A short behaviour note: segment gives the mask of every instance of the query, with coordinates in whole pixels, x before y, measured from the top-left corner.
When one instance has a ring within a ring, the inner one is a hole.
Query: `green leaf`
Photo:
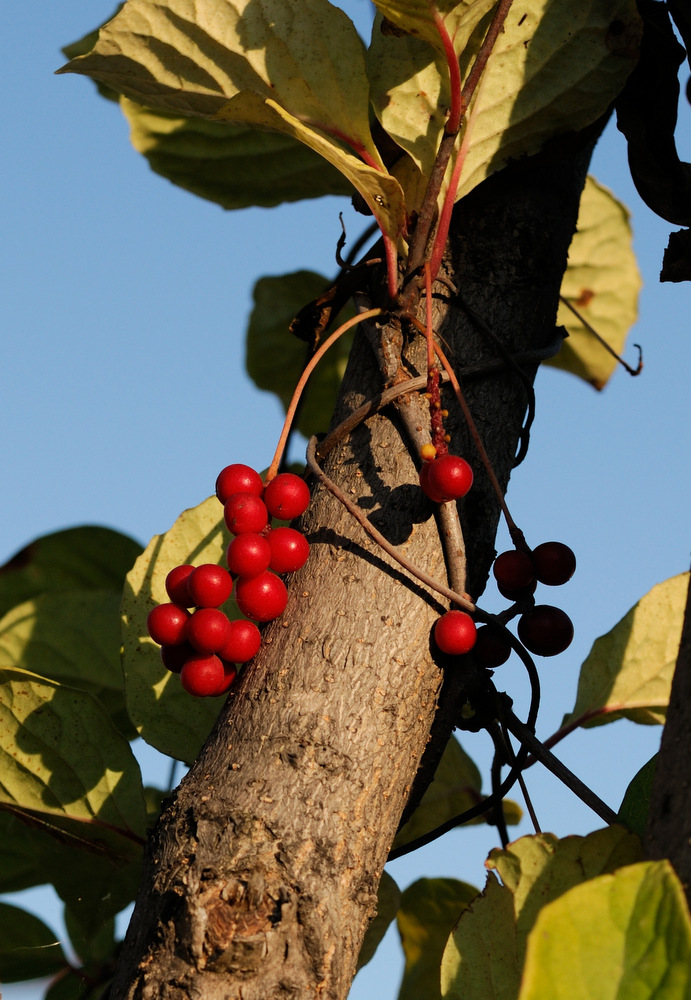
[[[290,323],[302,307],[326,291],[329,286],[328,278],[314,272],[303,270],[283,275],[263,277],[256,282],[253,295],[254,303],[248,326],[246,345],[246,364],[248,373],[258,388],[277,394],[286,410],[309,354],[308,346],[289,332]],[[328,429],[352,342],[352,333],[347,333],[327,352],[310,379],[294,425],[305,437]],[[346,320],[353,312],[350,306],[341,319]]]
[[[543,905],[586,880],[640,860],[642,850],[639,839],[622,827],[612,826],[584,837],[574,836],[559,840],[549,833],[522,837],[503,850],[495,849],[490,854],[485,866],[491,871],[484,893],[462,914],[446,947],[442,962],[442,983],[444,1000],[513,1000],[517,995],[527,938]],[[494,870],[500,876],[501,884],[493,875]],[[502,942],[501,950],[495,947],[497,940]]]
[[[398,849],[412,842],[475,805],[482,796],[482,781],[480,773],[475,764],[462,748],[457,739],[452,737],[447,744],[432,781],[425,792],[419,805],[405,825],[398,831],[392,849]],[[509,800],[504,801],[504,811],[507,824],[519,823],[522,813],[518,804]],[[479,824],[487,821],[485,817],[481,816],[469,822]]]
[[[373,957],[389,926],[395,917],[401,900],[401,893],[398,886],[392,877],[384,870],[377,892],[377,911],[366,931],[357,961],[357,971],[367,964]]]
[[[93,961],[102,962],[113,956],[115,949],[115,920],[111,918],[105,921],[95,920],[85,926],[82,920],[77,918],[70,906],[66,906],[64,913],[65,925],[73,947],[76,953],[83,963]]]
[[[544,908],[539,915],[529,940],[520,1000],[618,1000],[625,998],[658,998],[666,1000],[686,1000],[691,992],[691,926],[682,888],[668,861],[638,863],[577,886]]]
[[[248,125],[219,123],[200,118],[189,118],[158,113],[122,97],[121,106],[130,126],[130,138],[135,148],[146,157],[153,170],[173,183],[226,209],[238,209],[252,206],[271,207],[281,203],[332,195],[351,195],[352,187],[342,174],[305,144],[284,134],[262,131]]]
[[[632,245],[632,236],[628,212],[612,193],[588,176],[580,205],[577,230],[570,246],[568,265],[562,282],[561,295],[617,354],[623,354],[627,334],[637,319],[637,305],[641,279]],[[569,335],[558,354],[547,363],[583,378],[597,389],[602,389],[617,366],[617,360],[562,300],[559,307],[557,323],[566,327]]]
[[[68,966],[68,961],[53,931],[36,916],[20,908],[0,902],[0,982],[7,983],[39,978],[54,975]]]
[[[125,576],[142,550],[141,546],[131,538],[111,529],[95,526],[85,526],[60,531],[39,537],[14,555],[0,570],[0,615],[4,615],[13,607],[46,592],[73,589],[100,589],[121,590]]]
[[[511,893],[490,873],[484,890],[463,913],[459,922],[450,935],[443,951],[440,970],[441,994],[444,1000],[515,1000],[520,977],[516,940],[516,924]]]
[[[443,0],[433,5],[425,0],[374,0],[376,7],[386,20],[406,34],[425,40],[429,44],[443,52],[443,47],[440,35],[435,25],[434,13],[439,12],[443,17],[444,23],[458,53],[464,52],[469,39],[479,22],[495,4],[494,0]]]
[[[230,537],[223,521],[222,507],[213,495],[196,507],[184,511],[166,533],[153,538],[128,575],[123,593],[121,611],[125,692],[130,717],[142,738],[161,752],[190,764],[194,760],[212,728],[223,702],[221,698],[192,698],[181,686],[178,676],[169,672],[162,664],[159,647],[149,638],[146,625],[147,616],[154,606],[169,601],[165,588],[165,578],[173,567],[184,564],[223,563]],[[240,617],[233,598],[223,606],[230,617]]]
[[[0,666],[17,666],[50,679],[73,685],[98,697],[115,722],[130,739],[137,735],[128,718],[125,705],[120,650],[119,619],[120,591],[87,590],[49,592],[15,607],[0,621]]]
[[[44,996],[44,1000],[99,1000],[106,995],[105,988],[112,980],[112,976],[103,977],[103,970],[83,969],[68,969],[64,975],[60,975],[51,982]],[[99,978],[94,978],[93,971],[100,973]]]
[[[553,136],[583,129],[600,117],[621,90],[638,56],[640,25],[634,0],[589,0],[575,5],[571,0],[533,0],[511,7],[470,107],[467,146],[457,200],[510,161],[539,151]],[[378,37],[376,25],[370,67],[373,79],[373,105],[388,134],[428,173],[440,140],[449,103],[448,72],[440,53],[431,47],[425,60],[424,49],[415,37]],[[484,32],[485,20],[468,37],[466,49],[459,54],[464,80]],[[410,19],[410,10],[423,11],[423,2],[401,5],[377,4],[390,17],[392,5],[407,11],[397,22],[411,30],[418,30]],[[486,15],[487,5],[470,4],[471,15]],[[428,28],[419,32],[435,44]],[[406,190],[408,210],[416,208]],[[429,14],[422,13],[422,20],[429,25]],[[616,20],[617,32],[609,32]]]
[[[60,839],[103,854],[119,865],[140,854],[146,820],[139,767],[127,743],[114,727],[97,701],[86,693],[54,682],[19,668],[0,667],[0,803],[13,812],[30,819]]]
[[[641,767],[628,786],[618,813],[618,821],[640,837],[644,837],[649,812],[657,755],[654,755],[648,762]]]
[[[398,1000],[437,1000],[440,996],[440,965],[442,954],[451,930],[462,912],[478,894],[477,888],[453,878],[425,878],[415,882],[403,892],[397,916],[398,927],[405,956],[405,967]]]
[[[151,0],[128,0],[121,12],[101,30],[98,41],[90,52],[73,60],[61,70],[89,75],[142,105],[163,111],[251,125],[287,134],[312,148],[340,171],[360,191],[383,228],[396,240],[406,228],[402,192],[396,180],[387,174],[369,130],[369,86],[365,70],[363,45],[354,26],[343,12],[324,0],[303,0],[298,6],[271,0],[259,4],[244,0],[216,0],[214,4],[189,6],[188,0],[171,0],[163,6]]]
[[[50,875],[44,871],[40,858],[41,837],[40,833],[28,826],[12,813],[0,809],[0,890],[0,894],[16,892],[50,881]]]
[[[562,725],[577,723],[583,726],[600,725],[624,717],[641,724],[660,724],[664,722],[680,641],[689,585],[688,571],[656,585],[637,603],[611,631],[597,639],[581,668],[574,710],[565,716]]]

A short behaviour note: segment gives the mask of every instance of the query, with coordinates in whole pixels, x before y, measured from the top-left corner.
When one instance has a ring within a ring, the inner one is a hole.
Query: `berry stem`
[[[276,477],[278,472],[297,406],[309,378],[318,363],[329,348],[346,332],[364,320],[371,319],[382,314],[382,309],[376,308],[364,312],[352,318],[344,323],[331,334],[318,349],[305,367],[299,379],[287,410],[285,419],[274,456],[265,479],[266,484]]]
[[[559,295],[560,300],[576,317],[579,321],[616,360],[632,376],[637,376],[643,371],[643,364],[642,349],[639,344],[632,345],[637,348],[639,353],[639,357],[637,365],[635,369],[630,366],[610,345],[595,329],[574,305],[566,298],[562,295]]]

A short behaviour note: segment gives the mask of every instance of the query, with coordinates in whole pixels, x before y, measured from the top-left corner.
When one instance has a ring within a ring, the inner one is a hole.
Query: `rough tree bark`
[[[344,998],[348,993],[364,931],[374,913],[377,885],[431,731],[443,676],[430,653],[430,628],[443,607],[439,600],[390,561],[327,491],[318,489],[302,525],[312,545],[309,564],[292,579],[287,613],[267,629],[262,651],[227,704],[199,758],[167,804],[147,847],[142,887],[109,998],[249,1000]],[[457,206],[447,262],[448,275],[463,299],[492,329],[508,353],[542,348],[553,339],[557,299],[592,143],[591,136],[580,136],[495,175]],[[421,495],[408,436],[398,410],[393,407],[372,417],[332,451],[324,464],[329,474],[408,557],[439,580],[447,578],[433,507]],[[526,387],[514,372],[505,370],[466,381],[466,395],[501,483],[508,481],[527,404]],[[481,594],[493,558],[498,506],[480,470],[461,513],[468,557],[468,592]],[[441,333],[457,368],[498,357],[497,345],[477,328],[449,287],[438,285]],[[383,377],[369,337],[358,336],[344,382],[337,419],[380,391]],[[478,463],[449,396],[452,449]],[[418,337],[404,347],[410,372],[425,370]],[[424,420],[423,403],[409,398],[405,405]],[[395,323],[383,332],[394,340],[401,332]],[[532,383],[535,365],[525,371]]]

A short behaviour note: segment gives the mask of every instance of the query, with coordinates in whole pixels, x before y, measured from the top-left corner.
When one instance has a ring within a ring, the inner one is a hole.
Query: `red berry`
[[[237,535],[248,532],[259,533],[266,527],[269,521],[269,514],[266,506],[262,499],[255,494],[247,493],[235,493],[230,496],[224,506],[224,517],[226,525],[232,534]]]
[[[182,565],[174,568],[169,572],[166,578],[165,583],[166,590],[172,602],[184,607],[190,607],[194,605],[194,601],[190,600],[188,588],[188,579],[194,568],[192,565]]]
[[[236,536],[230,543],[227,550],[227,563],[231,572],[239,576],[248,577],[255,576],[267,570],[271,559],[271,550],[267,538],[257,533],[245,533]]]
[[[224,505],[231,495],[235,493],[250,493],[262,497],[264,487],[260,476],[252,467],[239,463],[235,463],[224,468],[217,477],[215,491],[220,502]]]
[[[265,488],[264,499],[267,508],[272,517],[283,520],[291,520],[299,516],[306,511],[310,501],[310,494],[308,486],[302,478],[292,473],[282,473],[274,478]]]
[[[192,605],[201,608],[217,608],[229,598],[232,591],[233,584],[232,579],[227,570],[214,564],[203,564],[193,570],[188,579],[188,589]]]
[[[178,645],[186,640],[186,628],[190,615],[189,611],[184,607],[171,603],[163,603],[152,609],[147,618],[147,626],[148,632],[152,639],[160,645]]]
[[[187,641],[180,644],[172,646],[162,646],[160,651],[161,659],[164,665],[170,672],[179,674],[187,659],[193,656],[197,656],[198,652]]]
[[[273,620],[281,615],[287,605],[287,590],[282,580],[272,572],[267,571],[255,577],[239,579],[236,588],[236,597],[238,606],[243,614],[250,619],[263,622]]]
[[[221,659],[236,663],[245,663],[254,657],[259,650],[261,643],[261,634],[255,623],[244,619],[230,620],[230,635],[224,646],[219,652]]]
[[[570,644],[574,635],[573,625],[568,615],[560,609],[549,605],[537,605],[519,618],[517,630],[520,640],[529,651],[542,656],[552,656],[563,652]]]
[[[543,543],[535,548],[532,555],[535,574],[539,582],[552,586],[564,585],[574,574],[576,567],[576,558],[570,547],[560,542],[552,541]]]
[[[524,551],[514,549],[503,552],[496,557],[493,567],[493,573],[501,592],[506,591],[510,594],[525,592],[535,583],[535,576],[532,558]]]
[[[440,617],[434,625],[434,638],[439,649],[444,653],[452,655],[462,655],[469,652],[474,646],[477,636],[477,630],[473,619],[465,612],[458,610],[450,610]]]
[[[206,608],[202,607],[193,613],[187,625],[187,639],[198,652],[205,654],[218,653],[223,649],[230,635],[230,621],[223,612],[215,608]]]
[[[212,697],[224,693],[224,686],[226,682],[226,675],[224,663],[218,656],[197,654],[186,661],[180,673],[181,684],[188,693],[200,697]]]
[[[306,538],[297,530],[287,527],[279,527],[272,530],[267,537],[270,550],[270,560],[269,567],[277,573],[291,573],[302,567],[308,559],[309,553],[309,544]]]
[[[512,650],[512,646],[501,630],[490,625],[478,628],[476,641],[473,651],[474,660],[482,666],[490,669],[500,666],[508,660]]]
[[[445,502],[459,499],[467,494],[473,484],[473,473],[471,467],[463,458],[449,454],[445,454],[424,465],[421,470],[420,479],[421,486],[427,495],[436,502]]]

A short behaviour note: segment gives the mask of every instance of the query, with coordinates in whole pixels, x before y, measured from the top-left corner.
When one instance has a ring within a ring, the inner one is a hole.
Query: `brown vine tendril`
[[[576,317],[579,321],[615,359],[631,376],[639,376],[643,369],[643,355],[641,346],[637,344],[632,345],[638,350],[639,354],[638,363],[635,369],[630,366],[611,346],[597,331],[571,302],[563,296],[559,295],[560,300]]]

